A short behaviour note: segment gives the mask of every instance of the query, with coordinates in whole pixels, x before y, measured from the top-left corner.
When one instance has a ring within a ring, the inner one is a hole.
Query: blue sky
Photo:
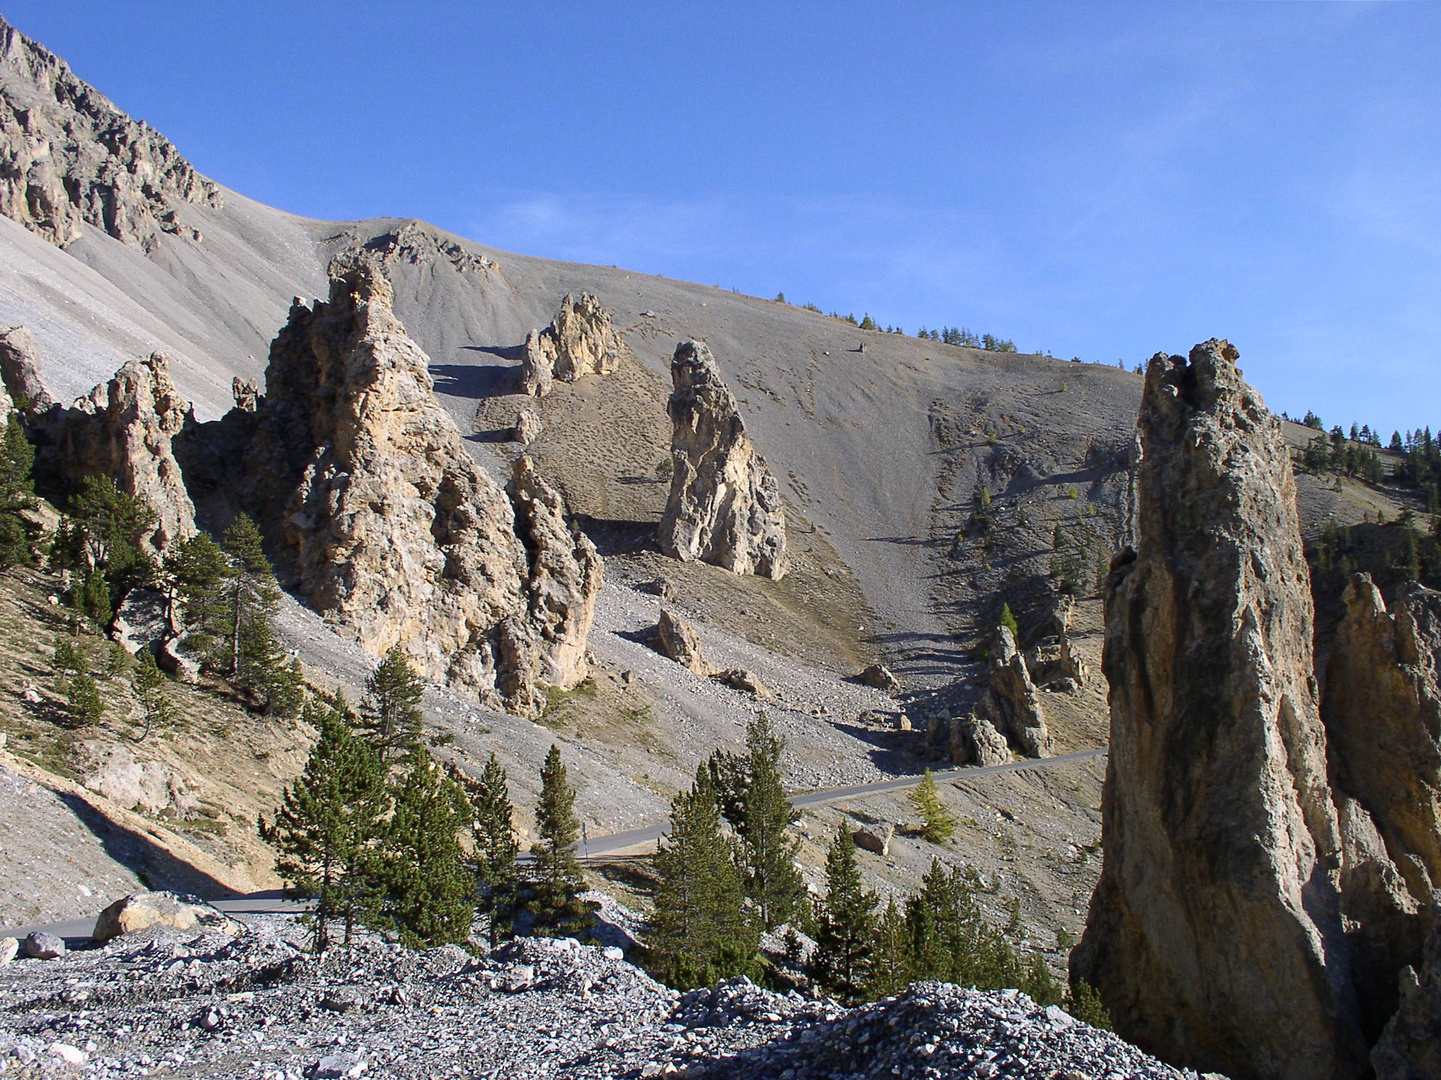
[[[957,325],[1014,339],[1020,348],[1115,363],[1225,335],[1242,349],[1242,365],[1274,409],[1401,429],[1441,424],[1441,12],[1436,4],[869,4],[275,3],[5,0],[0,10],[130,112],[166,132],[204,173],[254,198],[311,217],[418,216],[497,248],[616,265],[854,313],[904,327]]]

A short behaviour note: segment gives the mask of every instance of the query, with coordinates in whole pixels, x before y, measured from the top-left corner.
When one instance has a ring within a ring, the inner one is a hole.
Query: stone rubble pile
[[[0,1070],[6,1075],[176,1076],[303,1080],[316,1077],[478,1077],[517,1078],[854,1076],[1177,1078],[1187,1075],[1160,1065],[1113,1036],[1080,1024],[1058,1009],[1040,1009],[1018,992],[980,993],[921,983],[900,997],[849,1011],[832,1002],[763,991],[742,978],[680,996],[625,961],[619,947],[583,945],[569,939],[518,939],[483,957],[453,945],[415,953],[367,934],[318,958],[303,951],[307,931],[285,916],[251,916],[239,937],[199,927],[183,930],[158,925],[49,960],[19,959],[0,968]]]

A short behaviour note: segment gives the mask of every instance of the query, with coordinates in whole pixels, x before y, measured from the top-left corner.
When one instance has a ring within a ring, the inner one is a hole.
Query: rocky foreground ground
[[[452,946],[416,953],[371,937],[318,958],[303,951],[306,931],[284,916],[253,918],[238,936],[155,927],[52,959],[16,959],[0,969],[0,1072],[7,1076],[314,1078],[369,1077],[747,1077],[961,1077],[1078,1080],[1194,1077],[1163,1065],[1118,1039],[1015,992],[981,993],[935,983],[916,984],[900,997],[849,1010],[830,1002],[772,993],[739,979],[683,995],[658,984],[624,959],[621,950],[560,940],[519,939],[482,958]]]

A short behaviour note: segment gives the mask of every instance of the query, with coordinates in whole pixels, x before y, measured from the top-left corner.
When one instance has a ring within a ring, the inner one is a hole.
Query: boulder
[[[1103,670],[1110,684],[1110,750],[1103,796],[1104,863],[1082,940],[1071,956],[1071,975],[1096,987],[1119,1035],[1171,1063],[1246,1080],[1333,1080],[1362,1076],[1367,1066],[1340,909],[1340,826],[1327,781],[1325,744],[1311,662],[1313,611],[1290,460],[1280,423],[1243,379],[1231,345],[1214,339],[1194,348],[1188,358],[1157,355],[1148,364],[1139,419],[1140,459],[1135,480],[1137,548],[1115,557],[1107,583]]]
[[[28,958],[46,960],[55,959],[66,954],[67,950],[64,940],[58,936],[39,931],[29,934],[24,940],[21,947],[24,956]]]
[[[0,938],[0,967],[14,960],[18,954],[20,947],[20,941],[13,937]]]
[[[951,736],[951,759],[956,764],[970,764],[985,767],[1003,764],[1012,761],[1012,753],[1006,738],[990,719],[973,712],[949,721]]]
[[[198,173],[170,142],[148,125],[134,121],[76,77],[66,62],[0,19],[0,64],[7,82],[26,88],[24,104],[14,101],[0,111],[0,212],[59,247],[81,238],[87,224],[151,253],[158,248],[163,233],[199,242],[200,232],[184,223],[178,210],[187,203],[213,207],[222,205],[221,188]]]
[[[698,635],[686,620],[662,608],[655,631],[656,650],[700,676],[709,677],[715,674],[715,670],[705,658]]]
[[[38,345],[31,331],[26,326],[0,327],[0,377],[10,398],[19,403],[26,415],[39,414],[47,411],[56,404],[45,388],[40,375],[40,355]]]
[[[92,940],[102,943],[117,937],[154,927],[165,927],[181,931],[200,929],[222,932],[234,936],[243,931],[243,927],[214,909],[200,903],[166,892],[141,892],[121,898],[105,908],[97,918]]]
[[[523,409],[518,412],[514,427],[514,437],[515,441],[528,445],[538,439],[543,429],[542,421],[533,410]]]
[[[757,674],[749,670],[736,668],[723,671],[712,677],[718,681],[736,690],[750,694],[760,700],[769,701],[774,700],[774,696]]]
[[[901,688],[900,681],[885,664],[877,662],[866,667],[854,678],[857,683],[891,693],[898,692]]]
[[[511,481],[511,498],[468,456],[458,427],[434,397],[428,358],[393,314],[393,292],[374,253],[362,251],[339,256],[331,266],[330,300],[309,306],[297,300],[271,348],[264,395],[250,425],[234,425],[246,437],[241,473],[232,486],[279,546],[279,561],[300,595],[370,654],[380,656],[399,644],[429,678],[469,691],[488,704],[535,716],[545,705],[536,682],[572,683],[580,672],[601,565],[589,541],[569,530],[558,495],[540,483],[528,461]]]
[[[725,385],[706,343],[686,340],[677,346],[672,361],[673,392],[667,406],[673,425],[672,450],[672,486],[659,529],[659,543],[664,554],[682,561],[702,560],[739,574],[754,574],[780,580],[788,568],[785,515],[778,485],[747,434],[734,396]]]
[[[885,823],[872,825],[863,825],[854,830],[852,835],[855,846],[883,857],[889,856],[891,842],[894,836],[895,828],[894,824]]]
[[[198,800],[189,793],[183,777],[159,761],[139,761],[127,746],[84,743],[81,747],[82,755],[90,762],[82,776],[84,786],[126,809],[155,813],[170,811],[183,820],[190,818],[198,807]]]
[[[613,326],[611,317],[593,294],[583,292],[578,299],[572,294],[566,295],[556,316],[543,331],[532,330],[526,339],[520,379],[522,392],[534,396],[545,396],[555,381],[574,382],[582,376],[610,374],[618,366],[623,346]]]
[[[1028,757],[1039,758],[1051,755],[1053,746],[1036,689],[1031,681],[1024,658],[1019,652],[1014,636],[1008,627],[999,626],[990,649],[988,690],[976,712],[979,720],[986,721]]]

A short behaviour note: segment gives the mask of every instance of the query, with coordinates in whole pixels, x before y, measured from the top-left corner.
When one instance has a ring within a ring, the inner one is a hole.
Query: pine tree
[[[710,985],[721,978],[754,973],[759,933],[743,910],[744,893],[732,841],[721,834],[719,807],[707,767],[698,769],[692,791],[677,793],[672,802],[669,831],[662,841],[653,863],[658,880],[649,942],[660,979],[683,990]]]
[[[63,682],[67,700],[66,711],[77,726],[92,726],[99,723],[105,713],[105,705],[96,682],[89,672],[79,671],[68,676]]]
[[[32,472],[34,452],[24,434],[18,415],[12,412],[7,421],[3,435],[0,439],[0,569],[19,564],[29,564],[31,560],[29,545],[32,531],[21,514],[35,506]]]
[[[458,833],[468,826],[468,806],[463,791],[422,746],[406,760],[408,767],[393,789],[393,815],[386,830],[384,851],[386,896],[383,907],[385,919],[400,935],[402,943],[410,947],[431,946],[466,941],[474,914],[473,881],[466,869]]]
[[[815,915],[816,944],[809,973],[814,982],[825,991],[843,1000],[859,1000],[872,977],[877,898],[875,893],[864,889],[855,857],[855,847],[850,831],[843,819],[829,847],[826,863],[827,893]]]
[[[206,533],[201,532],[173,543],[165,554],[158,581],[167,601],[167,617],[177,630],[183,623],[186,630],[186,648],[205,658],[214,654],[219,641],[227,636],[231,625],[228,609],[226,584],[236,573],[221,547]]]
[[[707,762],[708,778],[725,818],[732,824],[739,839],[738,857],[747,895],[753,900],[764,928],[771,929],[791,919],[798,899],[804,892],[804,883],[794,863],[800,839],[787,837],[787,830],[797,817],[785,794],[781,779],[781,760],[785,743],[775,732],[764,712],[747,724],[745,758],[718,750]]]
[[[224,623],[223,634],[211,659],[211,666],[222,672],[234,687],[249,695],[263,712],[293,713],[303,698],[303,683],[297,663],[286,664],[285,652],[274,633],[272,620],[281,595],[270,563],[263,550],[261,535],[253,520],[242,514],[230,525],[222,539],[222,549],[229,558],[232,573],[225,581],[221,600]]]
[[[471,809],[473,850],[471,862],[480,899],[480,908],[488,917],[490,942],[492,947],[511,935],[517,899],[517,861],[518,845],[513,822],[514,809],[509,795],[507,774],[492,752],[479,779],[466,778],[463,782]]]
[[[876,330],[877,327],[874,321],[868,313],[866,313],[859,325],[859,328],[863,330]]]
[[[927,768],[919,785],[908,793],[908,799],[922,817],[923,825],[921,831],[922,837],[931,843],[942,844],[954,836],[956,821],[941,801],[932,771]]]
[[[303,716],[319,733],[303,772],[286,790],[273,822],[259,821],[260,835],[278,849],[277,871],[286,883],[286,897],[317,900],[311,944],[316,952],[324,951],[330,943],[329,924],[337,916],[344,921],[344,942],[349,945],[356,920],[369,910],[376,898],[379,878],[378,849],[385,827],[383,819],[388,807],[383,770],[370,747],[352,734],[350,712],[341,694],[332,701],[309,702]]]
[[[531,916],[534,933],[550,936],[577,936],[591,926],[596,905],[579,899],[585,886],[574,848],[580,832],[580,823],[574,811],[575,791],[571,785],[558,746],[552,745],[541,770],[542,790],[535,821],[541,841],[534,847],[534,876],[525,908]]]
[[[79,488],[70,498],[67,528],[57,532],[56,541],[52,546],[52,560],[59,568],[73,570],[88,586],[98,572],[107,592],[106,607],[113,608],[114,601],[132,587],[149,582],[155,568],[142,543],[150,536],[157,519],[156,512],[143,501],[117,488],[109,477],[90,475],[83,477]]]
[[[865,995],[871,999],[889,996],[898,993],[908,985],[910,978],[910,963],[906,922],[903,913],[892,897],[877,923],[872,973]]]
[[[138,741],[143,741],[151,732],[154,727],[167,725],[174,719],[175,711],[168,694],[168,680],[156,663],[155,657],[148,648],[142,648],[138,653],[136,666],[131,676],[132,687],[143,708],[145,716],[145,728]]]
[[[1019,625],[1008,604],[1004,602],[998,621],[998,625],[1004,627],[1010,631],[1018,646],[1020,641]]]
[[[386,655],[367,679],[366,695],[361,704],[359,727],[386,762],[416,754],[423,747],[423,713],[420,705],[424,692],[424,682],[411,667],[404,649],[397,644]]]

